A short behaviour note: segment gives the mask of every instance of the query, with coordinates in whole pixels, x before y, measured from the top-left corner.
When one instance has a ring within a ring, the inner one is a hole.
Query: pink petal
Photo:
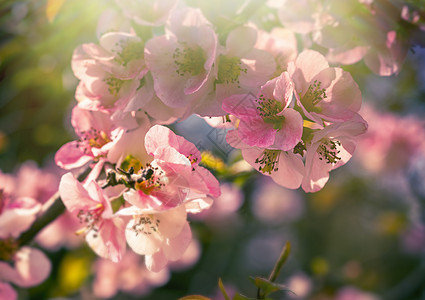
[[[292,81],[288,73],[289,72],[284,72],[276,79],[275,86],[273,92],[273,97],[270,97],[270,99],[275,99],[283,104],[282,106],[284,110],[285,109],[291,104],[293,96],[294,90],[293,82]]]
[[[113,60],[114,56],[111,52],[108,51],[103,47],[93,43],[88,43],[90,44],[83,44],[82,47],[83,51],[90,57],[100,61],[109,61]]]
[[[288,108],[284,110],[282,114],[285,118],[281,129],[278,130],[275,137],[274,146],[278,147],[281,150],[285,151],[289,151],[293,149],[301,140],[302,135],[303,131],[303,118],[298,112],[291,108]]]
[[[276,68],[276,63],[274,57],[268,52],[263,50],[257,49],[251,49],[245,56],[241,58],[242,68],[246,67],[247,72],[241,72],[239,79],[241,86],[248,88],[255,88],[263,84],[272,77],[275,72]]]
[[[128,209],[130,215],[146,213],[149,213],[153,211],[159,211],[169,209],[170,207],[169,203],[164,203],[162,198],[158,198],[156,194],[147,195],[142,191],[131,190],[126,191],[123,195],[124,199],[141,210],[140,212],[130,212],[130,208],[122,209],[117,213],[120,214],[126,213],[128,215],[126,211]],[[176,205],[172,206],[175,207]]]
[[[115,218],[108,220],[104,220],[97,232],[93,230],[89,231],[86,236],[86,240],[88,244],[93,250],[95,253],[104,258],[110,259],[114,262],[119,262],[125,252],[126,248],[126,241],[124,233],[125,229],[125,225],[123,220],[119,218]]]
[[[186,202],[185,201],[186,211],[189,213],[196,214],[208,209],[211,207],[214,201],[212,198],[206,197],[203,195],[199,198],[192,199],[193,195],[189,194],[190,200]]]
[[[188,222],[186,222],[186,223],[181,231],[179,235],[169,240],[167,244],[163,247],[163,251],[168,260],[174,261],[180,259],[190,244],[192,240],[192,235],[190,227]]]
[[[314,192],[318,191],[323,188],[329,179],[329,172],[332,168],[332,165],[327,163],[325,160],[319,160],[319,154],[316,152],[318,144],[316,147],[307,149],[305,165],[306,167],[306,173],[304,178],[302,182],[302,189],[306,192]]]
[[[318,52],[313,50],[305,50],[299,54],[295,62],[296,69],[292,70],[292,73],[290,72],[291,77],[295,84],[296,92],[304,94],[313,78],[321,71],[329,67],[329,65],[324,56]],[[288,65],[288,72],[290,67]]]
[[[329,49],[327,56],[326,56],[329,61],[333,63],[338,63],[342,64],[347,65],[353,64],[361,60],[366,54],[369,49],[369,47],[365,46],[358,46],[347,50],[343,49]]]
[[[203,182],[205,182],[208,188],[208,193],[214,197],[218,197],[221,193],[220,186],[218,181],[212,173],[208,170],[200,166],[197,166],[194,172],[201,177]]]
[[[14,259],[15,263],[15,268],[18,275],[17,280],[12,282],[22,287],[29,287],[37,285],[44,281],[50,273],[51,268],[51,264],[49,260],[44,253],[37,249],[28,247],[22,247],[15,255]]]
[[[239,136],[242,141],[248,145],[252,146],[256,146],[265,148],[268,146],[273,145],[275,141],[275,137],[277,130],[273,128],[273,124],[269,124],[264,122],[260,117],[255,119],[241,119],[239,124],[238,131]]]
[[[17,298],[17,294],[15,290],[7,283],[4,282],[0,282],[0,299],[5,300],[16,300]]]
[[[222,106],[223,110],[239,118],[245,117],[249,117],[253,118],[258,116],[258,111],[256,102],[258,98],[253,94],[236,94],[231,96],[224,99]]]
[[[91,110],[83,109],[78,106],[75,106],[72,111],[71,124],[75,128],[77,132],[87,131],[92,129],[96,129],[100,131],[104,131],[105,133],[109,133],[112,128],[112,123],[110,119],[111,115],[108,113],[101,111],[95,111]]]
[[[257,36],[256,28],[245,26],[240,26],[230,32],[227,38],[226,43],[226,55],[230,56],[241,57],[245,57],[248,51],[252,50],[256,42]]]
[[[177,150],[178,152],[191,159],[195,159],[199,163],[201,160],[201,155],[199,151],[194,144],[188,141],[183,137],[177,135],[168,128],[160,125],[155,125],[146,133],[145,140],[145,144],[146,150],[150,155],[154,155],[157,148],[162,147],[171,147]]]
[[[94,159],[94,157],[83,152],[80,148],[77,141],[73,141],[65,144],[56,152],[55,157],[55,163],[60,167],[67,170],[78,168],[83,166]]]
[[[41,204],[35,200],[31,198],[26,197],[22,197],[18,199],[20,203],[17,206],[16,203],[11,203],[16,205],[12,206],[7,206],[0,215],[0,238],[7,238],[12,237],[17,238],[23,232],[30,228],[30,227],[35,220],[37,215],[41,208]]]
[[[276,183],[284,187],[292,189],[297,189],[301,184],[303,178],[304,172],[304,165],[300,156],[289,152],[281,152],[278,167],[278,171],[272,172],[271,177]]]
[[[240,138],[238,134],[238,130],[231,130],[227,132],[226,137],[226,141],[229,145],[233,147],[233,148],[242,149],[250,148],[250,146],[244,143]]]
[[[125,130],[127,131],[122,130],[117,137],[112,143],[111,147],[107,155],[107,159],[112,163],[120,163],[123,159],[129,155],[131,155],[144,162],[149,162],[153,159],[146,152],[144,142],[144,137],[146,133],[149,129],[151,125],[150,121],[145,114],[143,117],[139,119],[139,127],[135,129]]]
[[[355,113],[359,111],[362,103],[362,96],[359,87],[352,77],[350,73],[346,72],[339,68],[335,68],[335,79],[326,91],[328,97],[318,103],[318,107],[322,108],[320,114],[324,116],[327,120],[332,121],[344,120],[345,121],[351,119]]]
[[[143,255],[152,255],[160,249],[163,242],[163,237],[159,233],[155,232],[149,235],[141,233],[136,234],[136,232],[131,228],[139,221],[136,219],[131,219],[128,224],[125,231],[125,236],[128,244],[133,251],[138,254]]]
[[[145,258],[145,263],[148,270],[152,272],[159,272],[164,269],[167,265],[168,264],[168,260],[165,255],[162,249],[157,252],[151,255],[146,255]]]
[[[160,234],[167,238],[172,238],[178,235],[181,231],[186,223],[186,210],[184,204],[177,207],[161,213],[157,214],[157,216],[160,220],[159,229]]]
[[[62,201],[66,207],[72,214],[76,215],[81,210],[86,210],[91,207],[95,207],[98,203],[101,203],[94,200],[90,197],[88,192],[78,180],[77,181],[71,173],[67,173],[62,176],[59,186],[59,191]]]

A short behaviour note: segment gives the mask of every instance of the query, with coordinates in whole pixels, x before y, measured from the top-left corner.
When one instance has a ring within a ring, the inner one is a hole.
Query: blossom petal
[[[15,300],[17,299],[17,295],[16,291],[12,288],[10,284],[4,282],[0,282],[0,299]]]
[[[278,170],[271,173],[271,177],[273,181],[282,186],[288,188],[293,189],[297,189],[301,184],[303,178],[304,172],[304,165],[300,156],[294,154],[290,152],[281,152],[278,165]]]
[[[94,200],[90,197],[88,192],[78,180],[77,181],[71,173],[67,173],[62,176],[59,186],[59,191],[62,201],[66,207],[72,214],[76,215],[81,210],[86,210],[90,207],[93,207],[100,203]]]
[[[199,151],[194,144],[188,141],[183,137],[177,135],[167,127],[159,125],[155,125],[150,128],[145,137],[145,144],[146,150],[150,155],[154,155],[157,148],[164,147],[172,147],[180,153],[187,157],[191,156],[190,157],[191,160],[195,160],[199,163],[201,159],[201,155]]]
[[[180,259],[190,244],[192,240],[192,235],[190,227],[188,222],[186,222],[186,223],[181,231],[179,235],[169,240],[163,248],[164,253],[168,260],[174,261]]]
[[[23,232],[30,228],[31,224],[35,221],[37,214],[41,208],[41,204],[34,199],[26,197],[21,197],[23,198],[19,198],[19,205],[15,205],[15,207],[6,208],[1,214],[0,219],[0,238],[5,238],[12,237],[16,238]]]
[[[55,163],[60,167],[67,170],[78,168],[83,166],[94,159],[93,155],[89,155],[80,149],[79,145],[77,141],[73,141],[65,144],[56,152],[55,157]]]
[[[15,255],[14,259],[15,263],[15,268],[18,275],[16,279],[12,282],[22,287],[28,287],[38,285],[46,279],[50,273],[51,268],[51,264],[49,260],[44,253],[37,249],[28,247],[22,247]]]
[[[287,151],[292,150],[301,140],[303,129],[303,119],[301,115],[295,110],[291,108],[288,108],[283,111],[282,116],[285,118],[281,129],[277,131],[275,137],[274,146],[278,147],[280,150]]]
[[[124,235],[125,225],[123,220],[117,217],[112,219],[103,221],[100,228],[97,232],[93,230],[89,231],[86,236],[86,240],[88,244],[93,250],[95,253],[104,258],[110,259],[114,262],[118,262],[121,260],[126,248],[126,240]]]

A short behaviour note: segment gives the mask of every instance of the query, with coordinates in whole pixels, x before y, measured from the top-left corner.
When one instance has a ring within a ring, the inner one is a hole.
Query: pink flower
[[[72,60],[72,68],[76,77],[81,80],[76,91],[76,98],[79,102],[79,106],[88,109],[96,110],[103,109],[111,109],[125,106],[134,96],[141,84],[141,80],[148,71],[145,65],[144,56],[144,44],[142,40],[134,34],[121,32],[108,32],[100,37],[99,45],[94,43],[84,44],[75,49]]]
[[[102,189],[94,181],[90,182],[84,186],[74,178],[70,172],[62,176],[59,188],[60,195],[63,202],[66,207],[75,217],[79,218],[84,227],[77,233],[84,233],[88,244],[99,256],[110,259],[115,262],[120,260],[125,250],[126,245],[124,235],[124,229],[125,225],[123,220],[113,215],[112,207],[108,199],[104,197]]]
[[[351,286],[347,286],[340,289],[335,297],[336,300],[378,300],[379,298],[375,295],[371,293],[363,291]]]
[[[12,288],[10,284],[3,282],[0,281],[0,299],[15,300],[17,299],[17,295],[16,291]]]
[[[372,172],[383,174],[389,174],[405,170],[417,155],[421,155],[425,150],[425,138],[424,121],[411,116],[403,117],[399,117],[390,113],[381,113],[369,105],[362,108],[362,114],[369,124],[368,131],[358,142],[358,147],[357,156],[364,168]]]
[[[154,85],[157,96],[168,106],[175,108],[180,107],[184,107],[188,110],[192,111],[192,106],[202,97],[203,93],[201,90],[208,78],[216,58],[217,38],[215,33],[211,25],[202,14],[199,9],[188,8],[184,8],[179,10],[173,11],[166,26],[166,34],[161,36],[156,36],[147,42],[145,48],[145,59],[154,80]]]
[[[349,73],[339,68],[330,68],[324,56],[317,52],[312,50],[306,50],[299,54],[295,62],[290,63],[288,67],[288,72],[294,83],[295,93],[297,104],[302,110],[306,117],[321,125],[323,121],[338,122],[349,120],[359,111],[362,101],[360,89]]]
[[[110,298],[114,296],[120,291],[128,293],[135,296],[140,296],[148,294],[151,290],[151,289],[165,284],[170,277],[169,270],[165,268],[160,273],[151,272],[144,266],[143,258],[130,251],[125,253],[121,261],[117,263],[112,262],[109,260],[100,258],[95,261],[94,268],[95,278],[93,282],[93,291],[96,297],[105,298]]]
[[[111,132],[115,129],[108,113],[97,111],[93,111],[82,109],[77,106],[75,106],[72,112],[72,117],[71,122],[80,140],[70,142],[62,146],[55,155],[55,160],[57,165],[65,169],[71,169],[80,167],[91,161],[98,160],[105,157],[112,145],[112,141],[120,131]]]
[[[296,191],[287,189],[280,186],[271,181],[269,177],[263,177],[258,179],[255,184],[257,187],[254,191],[253,197],[252,212],[257,219],[267,224],[275,225],[281,223],[289,223],[298,220],[302,215],[304,211],[304,201]]]
[[[125,236],[127,242],[134,252],[141,255],[145,255],[145,262],[148,269],[155,272],[162,270],[166,265],[169,260],[173,261],[179,259],[183,254],[189,245],[192,239],[190,227],[186,219],[186,208],[183,204],[174,208],[163,210],[156,210],[149,207],[141,208],[134,206],[121,209],[118,214],[124,216],[132,216],[126,227]]]
[[[46,279],[50,273],[51,268],[51,264],[50,262],[43,252],[37,249],[28,247],[22,247],[13,255],[12,259],[13,265],[0,261],[0,282],[3,281],[10,282],[22,287],[29,287],[38,285]]]
[[[302,187],[305,192],[315,192],[323,188],[329,178],[329,172],[345,164],[352,156],[356,146],[356,141],[355,137],[365,132],[367,128],[367,123],[357,114],[354,119],[341,123],[335,123],[327,126],[323,129],[312,132],[311,142],[306,144],[305,165],[305,176],[302,183]]]
[[[303,121],[301,115],[296,111],[288,106],[292,103],[293,85],[288,75],[285,71],[280,76],[269,81],[261,87],[256,99],[250,95],[234,95],[223,100],[223,108],[224,110],[240,119],[239,125],[237,130],[240,138],[243,142],[250,146],[257,146],[262,148],[276,149],[286,151],[293,149],[300,142],[303,130]]]
[[[150,72],[144,76],[142,85],[138,89],[134,95],[122,110],[116,110],[112,116],[112,119],[117,123],[129,129],[139,126],[135,120],[142,117],[146,114],[156,120],[156,123],[163,124],[169,124],[174,122],[180,118],[185,118],[186,108],[182,107],[178,107],[174,108],[166,105],[159,99],[155,92],[153,80]],[[132,123],[132,125],[128,123],[129,119]]]
[[[225,223],[224,227],[228,225],[225,221],[227,219],[234,219],[237,217],[235,215],[237,211],[242,205],[244,200],[244,196],[242,190],[236,185],[228,182],[220,184],[221,194],[220,196],[214,199],[214,205],[210,209],[202,211],[200,214],[193,215],[192,219],[193,218],[199,220],[204,220],[211,223]]]
[[[382,76],[388,76],[399,73],[407,53],[409,45],[407,36],[416,31],[412,27],[402,34],[398,31],[399,23],[402,18],[402,12],[401,5],[395,5],[392,3],[382,3],[371,1],[345,1],[343,4],[339,1],[331,1],[327,7],[327,11],[323,13],[328,17],[320,19],[321,27],[314,35],[314,41],[323,47],[330,49],[326,57],[333,63],[352,64],[363,59],[367,66],[376,74]],[[356,12],[354,16],[357,20],[353,23],[353,12]]]
[[[26,161],[20,166],[15,178],[16,184],[19,184],[19,188],[15,188],[13,193],[15,197],[29,197],[37,200],[38,202],[43,203],[47,201],[57,190],[59,182],[59,177],[63,174],[63,170],[54,165],[55,164],[40,169],[34,161]],[[26,184],[20,184],[24,182]]]
[[[215,197],[219,195],[220,191],[218,182],[212,174],[204,168],[198,165],[201,160],[200,153],[193,144],[187,141],[182,137],[176,135],[169,129],[163,126],[155,125],[146,133],[145,140],[146,152],[155,159],[139,170],[136,170],[132,177],[135,189],[130,189],[124,193],[124,198],[132,204],[140,208],[144,208],[148,207],[158,210],[163,210],[178,206],[185,202],[191,205],[193,212],[198,212],[211,205],[212,201],[209,197],[210,194]]]
[[[77,106],[73,109],[71,122],[79,139],[68,143],[62,146],[55,155],[55,160],[57,165],[65,169],[71,169],[81,167],[87,163],[93,161],[99,164],[98,170],[106,160],[112,163],[116,163],[124,158],[128,155],[133,155],[143,159],[148,156],[144,148],[144,140],[139,136],[144,136],[151,125],[148,117],[144,114],[139,115],[135,118],[127,116],[125,122],[121,120],[121,125],[131,127],[128,129],[117,125],[115,121],[111,120],[110,114],[100,111],[94,111],[82,109]],[[94,174],[94,179],[98,175]]]
[[[208,83],[209,88],[208,94],[196,109],[195,112],[203,116],[220,116],[225,114],[221,107],[223,99],[235,94],[245,94],[251,92],[257,93],[259,87],[272,77],[276,69],[276,64],[273,56],[268,52],[255,47],[257,39],[257,29],[249,26],[240,26],[230,32],[227,37],[225,46],[219,47],[217,55],[217,62],[214,68],[214,72]]]
[[[304,173],[304,165],[300,155],[299,154],[295,154],[291,151],[285,151],[274,149],[263,148],[256,146],[250,146],[244,143],[239,137],[236,130],[232,130],[227,133],[226,140],[232,147],[241,149],[243,158],[252,166],[257,170],[263,173],[264,175],[269,176],[278,184],[287,188],[296,189],[301,185]]]
[[[147,133],[145,137],[146,152],[154,159],[144,165],[136,158],[130,158],[124,161],[122,166],[126,165],[126,171],[118,169],[120,173],[109,173],[108,177],[113,176],[114,180],[109,179],[108,184],[115,185],[125,184],[126,189],[123,194],[124,199],[133,206],[120,209],[116,214],[120,216],[131,217],[126,226],[125,235],[129,246],[137,253],[146,256],[146,264],[149,270],[158,271],[164,268],[168,261],[175,261],[181,257],[191,241],[191,231],[186,219],[187,212],[197,213],[211,206],[212,202],[211,196],[216,197],[221,193],[218,182],[210,172],[199,165],[201,155],[194,145],[183,138],[174,134],[170,129],[156,124]]]
[[[31,198],[14,198],[0,189],[0,259],[11,262],[11,264],[0,260],[0,296],[5,295],[13,298],[4,298],[7,299],[12,299],[17,296],[13,289],[5,282],[10,282],[22,287],[28,287],[40,284],[46,279],[50,272],[51,266],[50,262],[44,254],[40,250],[28,247],[23,247],[19,249],[16,241],[20,234],[30,228],[42,206],[35,200]]]
[[[30,227],[35,220],[38,212],[40,211],[41,207],[40,203],[33,199],[26,197],[14,198],[13,196],[6,193],[0,188],[0,239],[17,238],[21,235],[20,234],[30,228]]]

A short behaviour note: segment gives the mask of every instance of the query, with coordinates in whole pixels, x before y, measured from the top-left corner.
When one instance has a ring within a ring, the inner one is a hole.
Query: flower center
[[[160,221],[159,219],[154,216],[156,215],[151,214],[147,215],[142,215],[135,218],[138,218],[136,222],[133,224],[132,228],[136,233],[136,237],[139,233],[141,234],[150,235],[154,232],[158,232]]]
[[[140,171],[131,178],[135,178],[134,188],[141,191],[147,195],[151,194],[155,190],[159,188],[164,185],[161,180],[161,176],[165,173],[157,167],[153,167],[149,164],[146,164],[146,168],[142,167]]]
[[[262,152],[262,153],[260,157],[256,159],[255,163],[256,163],[260,164],[259,169],[263,173],[267,172],[267,173],[271,174],[272,171],[278,171],[278,167],[277,167],[279,160],[281,150],[275,150],[267,149]]]
[[[301,141],[294,147],[293,152],[295,154],[300,154],[303,158],[304,154],[304,150],[305,151],[307,150],[305,145],[303,141]]]
[[[122,46],[122,51],[117,53],[118,57],[115,58],[116,63],[117,62],[125,67],[130,61],[135,60],[142,59],[144,56],[144,46],[143,42],[139,41],[129,41],[128,40],[124,46],[123,44],[126,42],[120,40],[119,44],[123,45]]]
[[[196,156],[195,158],[193,154],[190,154],[186,156],[189,160],[191,164],[192,165],[197,163],[198,162],[198,158]]]
[[[174,62],[177,67],[176,71],[178,75],[183,76],[187,74],[194,76],[200,74],[204,70],[205,58],[203,49],[199,45],[192,48],[188,47],[186,43],[182,43],[182,50],[178,47],[174,50],[173,56]]]
[[[309,86],[308,90],[302,98],[302,102],[307,111],[312,111],[319,112],[322,110],[319,108],[315,106],[323,100],[323,99],[327,98],[327,96],[324,88],[321,88],[321,83],[316,80],[315,80],[313,84]]]
[[[81,136],[80,140],[77,141],[77,145],[83,152],[87,154],[90,153],[92,148],[100,148],[111,141],[107,134],[103,131],[98,130],[94,128],[89,129],[91,130],[81,132]]]
[[[103,213],[104,209],[104,208],[103,204],[99,203],[93,208],[85,210],[80,210],[77,215],[81,224],[85,224],[85,226],[76,232],[78,235],[83,233],[85,234],[92,230],[95,232],[93,237],[97,237],[97,233],[98,229],[97,224],[101,218],[101,214]]]
[[[108,92],[112,95],[117,96],[121,89],[125,81],[112,76],[111,76],[103,79],[103,80],[108,87]]]
[[[273,124],[274,129],[281,129],[284,121],[286,117],[277,115],[279,113],[282,111],[282,106],[280,102],[272,99],[266,99],[263,95],[259,95],[259,100],[256,100],[258,104],[257,110],[259,111],[259,115],[261,116],[265,123]]]
[[[216,83],[223,84],[237,83],[239,88],[239,77],[241,72],[247,73],[247,69],[241,67],[241,60],[236,57],[231,57],[220,55],[218,62],[218,71]]]
[[[165,181],[164,171],[157,167],[153,166],[149,163],[146,163],[145,168],[139,160],[130,155],[129,154],[118,169],[115,171],[110,171],[107,175],[107,183],[101,188],[105,188],[109,186],[123,185],[128,188],[140,191],[148,195],[165,185]]]
[[[326,160],[327,163],[335,164],[336,163],[342,158],[337,155],[341,152],[337,149],[337,146],[341,146],[341,144],[338,140],[332,141],[334,140],[326,140],[318,147],[317,152],[319,155],[319,159],[322,160]]]

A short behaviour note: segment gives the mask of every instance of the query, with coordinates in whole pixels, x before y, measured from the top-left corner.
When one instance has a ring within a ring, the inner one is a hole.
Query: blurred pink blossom
[[[394,114],[388,113],[379,113],[376,109],[369,105],[365,105],[362,109],[362,114],[369,123],[368,132],[358,140],[358,150],[356,156],[360,161],[364,168],[372,172],[384,174],[392,173],[402,171],[413,161],[416,155],[425,153],[425,122],[413,116],[400,117]]]
[[[103,298],[110,298],[114,296],[120,291],[122,291],[135,296],[142,296],[147,294],[154,288],[165,284],[169,278],[169,270],[165,268],[159,272],[151,272],[144,266],[143,258],[133,252],[130,251],[125,253],[121,261],[117,263],[115,263],[107,259],[98,258],[94,264],[93,269],[95,276],[93,283],[93,292],[96,297]]]

